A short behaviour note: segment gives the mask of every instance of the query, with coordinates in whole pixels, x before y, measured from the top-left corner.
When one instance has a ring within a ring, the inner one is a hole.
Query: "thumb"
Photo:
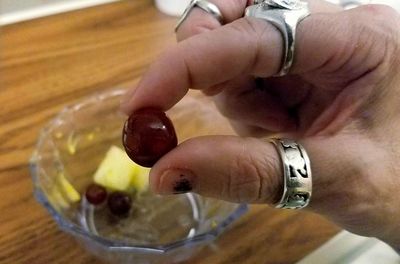
[[[162,158],[153,168],[150,174],[150,182],[152,190],[160,194],[172,194],[192,191],[202,195],[235,202],[256,203],[277,203],[281,197],[283,190],[283,172],[282,163],[275,147],[267,141],[253,138],[243,138],[231,136],[208,136],[191,139],[183,143]]]
[[[395,194],[398,190],[399,182],[397,178],[388,176],[393,174],[393,162],[382,143],[378,144],[367,135],[345,134],[328,137],[313,137],[302,140],[301,144],[306,150],[311,162],[313,192],[308,209],[323,215],[349,231],[363,235],[392,238],[393,228],[398,229],[398,218],[393,216],[397,211]],[[266,141],[253,138],[242,138],[230,136],[209,136],[191,139],[183,143],[162,158],[152,169],[150,175],[150,184],[153,191],[162,194],[172,194],[192,191],[201,195],[241,203],[266,203],[273,204],[279,201],[283,193],[283,167],[278,153],[274,146]]]

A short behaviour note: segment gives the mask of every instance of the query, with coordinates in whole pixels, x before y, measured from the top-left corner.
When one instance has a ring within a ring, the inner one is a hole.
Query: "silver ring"
[[[263,19],[269,22],[277,28],[282,34],[284,45],[284,52],[281,67],[279,71],[275,76],[283,76],[288,74],[293,63],[294,57],[296,28],[299,22],[300,22],[310,14],[308,3],[298,0],[253,0],[254,5],[247,7],[245,12],[245,16]]]
[[[257,5],[264,2],[266,0],[251,0],[250,3],[250,5]]]
[[[276,204],[276,208],[293,209],[301,209],[307,206],[310,201],[312,193],[312,176],[310,162],[308,155],[304,148],[299,144],[292,140],[284,139],[270,139],[270,142],[274,144],[280,156],[283,165],[284,183],[283,195],[280,201]]]
[[[214,4],[208,1],[204,0],[192,0],[188,6],[183,13],[176,26],[175,27],[175,33],[188,16],[190,12],[194,7],[198,7],[210,14],[216,19],[217,19],[220,24],[223,24],[223,17],[221,12],[218,7]]]

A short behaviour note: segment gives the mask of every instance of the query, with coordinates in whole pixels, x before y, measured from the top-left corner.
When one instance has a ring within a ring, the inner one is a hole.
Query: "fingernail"
[[[160,182],[157,192],[160,194],[177,194],[186,193],[192,191],[194,187],[194,183],[195,177],[193,173],[189,170],[177,169],[169,169],[164,172],[160,178]]]

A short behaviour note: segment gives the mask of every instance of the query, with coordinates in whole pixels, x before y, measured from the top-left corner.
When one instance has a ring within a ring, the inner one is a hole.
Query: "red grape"
[[[135,163],[145,167],[151,167],[165,154],[177,146],[177,139],[174,127],[170,119],[166,115],[165,113],[159,110],[150,108],[146,108],[137,111],[131,115],[125,124],[123,132],[123,144],[128,155]]]
[[[107,203],[108,207],[112,214],[119,216],[124,216],[128,215],[132,205],[132,201],[130,195],[124,192],[116,191],[118,192],[114,192],[109,195]]]
[[[106,200],[107,196],[107,192],[105,188],[99,185],[95,184],[92,184],[87,187],[85,195],[88,202],[94,205],[98,205],[102,203]]]

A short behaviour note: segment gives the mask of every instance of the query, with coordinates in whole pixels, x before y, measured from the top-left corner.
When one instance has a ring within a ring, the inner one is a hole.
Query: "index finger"
[[[170,108],[180,100],[187,92],[189,88],[206,88],[229,80],[241,74],[249,74],[254,71],[254,66],[262,68],[263,75],[270,76],[277,72],[280,66],[282,50],[282,39],[279,31],[270,24],[258,19],[248,18],[242,18],[227,25],[211,31],[191,37],[179,43],[162,54],[160,58],[153,63],[136,88],[133,95],[122,104],[122,109],[128,114],[142,107],[154,107],[166,110]],[[259,45],[260,37],[262,31],[264,45]],[[266,63],[256,63],[261,61]]]
[[[211,31],[193,36],[179,43],[162,54],[160,58],[153,63],[134,91],[125,98],[121,107],[124,112],[129,114],[138,109],[145,107],[154,107],[163,110],[167,110],[175,104],[187,93],[189,88],[201,89],[224,83],[241,75],[253,75],[259,77],[270,77],[277,73],[281,65],[283,50],[283,41],[280,31],[271,24],[261,19],[245,17]],[[323,11],[327,13],[313,14],[302,21],[297,28],[296,41],[296,56],[292,69],[292,73],[307,72],[324,66],[337,53],[346,48],[351,51],[350,42],[358,30],[357,25],[353,26],[351,22],[359,17],[350,12],[328,13],[340,10],[333,8],[329,8],[324,5],[315,5],[315,12]],[[341,32],[340,36],[336,32]]]

